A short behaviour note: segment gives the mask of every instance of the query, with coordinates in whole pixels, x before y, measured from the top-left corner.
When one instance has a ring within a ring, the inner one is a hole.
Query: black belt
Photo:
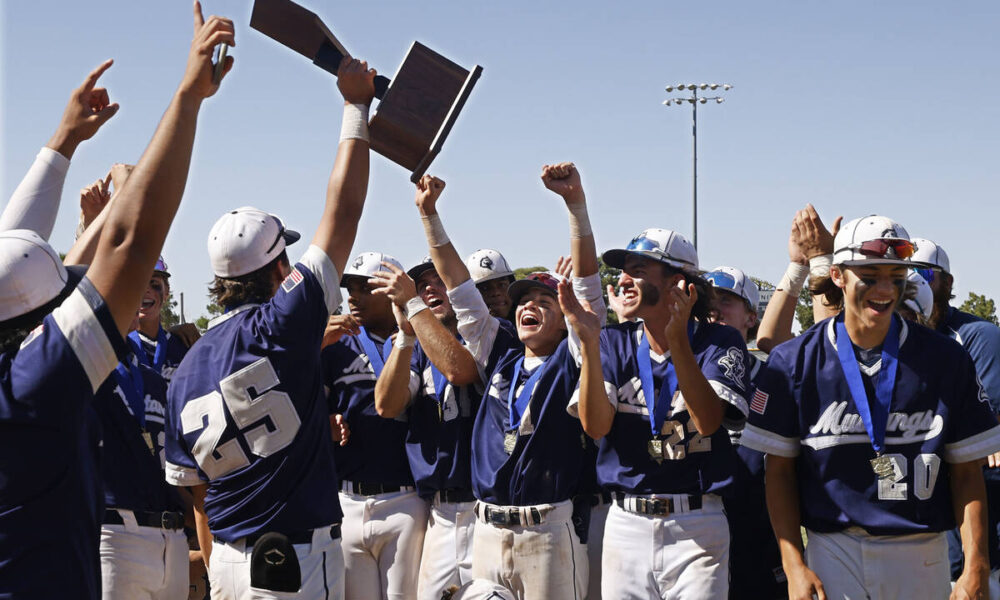
[[[452,488],[438,491],[441,503],[463,503],[475,501],[475,496],[471,490]]]
[[[615,495],[615,502],[624,510],[635,513],[653,516],[667,516],[676,512],[673,499],[669,498],[647,498],[639,496],[634,496],[634,510],[626,507],[625,496],[619,493]],[[702,496],[698,495],[688,495],[688,510],[697,510],[702,508]]]
[[[612,501],[612,496],[611,492],[605,490],[591,495],[591,506],[595,506],[603,504],[610,504]]]
[[[139,526],[152,527],[169,530],[178,530],[184,528],[184,517],[183,513],[170,511],[160,512],[132,511]],[[113,509],[107,509],[104,515],[103,524],[125,525],[125,521],[117,510]]]
[[[295,544],[311,544],[313,539],[313,534],[314,530],[305,530],[286,535],[290,543]],[[245,537],[245,547],[252,547],[261,537],[269,532],[265,531],[254,534]],[[339,539],[341,536],[341,524],[337,523],[330,526],[329,531],[331,539]],[[213,538],[220,543],[227,543],[217,537]]]
[[[474,509],[477,516],[481,516],[485,521],[491,524],[503,526],[537,525],[543,522],[542,516],[537,508],[531,506],[529,509],[533,523],[522,523],[521,512],[522,509],[517,508],[499,509],[478,504]],[[482,515],[480,514],[480,510],[484,511]]]
[[[350,481],[351,490],[353,494],[365,496],[372,496],[389,493],[395,493],[405,489],[411,489],[413,486],[388,485],[377,483],[356,482]]]

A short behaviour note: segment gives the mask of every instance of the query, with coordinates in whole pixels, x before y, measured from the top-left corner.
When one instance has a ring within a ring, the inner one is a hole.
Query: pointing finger
[[[204,19],[200,2],[197,0],[195,0],[193,7],[194,15],[194,33],[196,37],[201,28],[204,24]]]
[[[83,94],[93,89],[101,75],[113,64],[113,59],[108,59],[96,68],[88,75],[80,89]]]

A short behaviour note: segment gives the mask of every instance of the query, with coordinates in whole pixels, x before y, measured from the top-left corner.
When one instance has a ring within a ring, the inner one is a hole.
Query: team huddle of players
[[[60,124],[0,216],[0,598],[201,598],[269,598],[426,599],[944,598],[987,597],[997,545],[995,515],[989,515],[1000,430],[990,399],[1000,399],[1000,329],[950,308],[951,270],[945,251],[883,216],[867,216],[827,230],[811,206],[796,214],[789,242],[790,265],[758,323],[759,288],[736,267],[702,270],[695,247],[674,230],[646,228],[626,245],[598,254],[579,172],[572,163],[545,165],[540,180],[568,210],[570,256],[519,281],[500,252],[483,248],[463,259],[449,238],[437,207],[446,183],[428,174],[417,182],[416,206],[430,255],[407,270],[389,254],[353,250],[369,179],[368,113],[375,74],[362,60],[344,59],[337,76],[345,110],[340,140],[317,230],[295,263],[285,249],[301,238],[272,213],[246,206],[222,214],[209,232],[210,296],[224,310],[200,337],[187,326],[166,332],[159,320],[171,276],[159,253],[183,194],[199,108],[221,85],[211,58],[215,45],[236,43],[231,20],[203,16],[195,3],[195,36],[183,78],[144,155],[133,169],[120,166],[82,195],[79,238],[62,260],[48,243],[70,157],[118,110],[97,80],[112,63],[101,64],[74,93]],[[794,338],[791,325],[800,291],[808,280],[818,324]],[[602,290],[598,261],[622,272],[616,285]],[[754,332],[767,362],[746,348]],[[348,314],[338,313],[346,289]]]

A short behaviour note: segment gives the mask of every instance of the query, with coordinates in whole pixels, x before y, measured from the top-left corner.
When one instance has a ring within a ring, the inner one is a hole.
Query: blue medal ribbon
[[[434,384],[435,394],[437,397],[438,404],[443,404],[444,400],[445,392],[448,382],[445,376],[432,364],[431,365],[432,380]]]
[[[144,383],[140,367],[131,363],[133,357],[129,356],[117,365],[113,374],[118,385],[124,394],[128,405],[133,415],[142,427],[146,427]],[[129,344],[133,353],[140,354],[144,351],[133,342]]]
[[[893,315],[888,333],[883,344],[881,371],[875,386],[876,406],[874,412],[871,410],[858,363],[854,353],[853,346],[841,315],[835,321],[838,357],[855,406],[872,442],[873,448],[879,456],[883,450],[887,423],[896,377],[900,327],[897,316]]]
[[[652,434],[658,435],[665,420],[678,384],[675,370],[672,359],[668,361],[663,386],[661,387],[659,400],[657,402],[653,380],[652,369],[648,337],[644,331],[637,350],[637,361],[640,381],[648,411]],[[694,322],[689,320],[687,330],[689,342],[693,339]]]
[[[518,394],[515,401],[515,394],[520,378],[524,359],[523,355],[515,364],[514,375],[510,385],[508,396],[509,416],[509,430],[514,430],[518,428],[521,421],[522,416],[530,401],[532,393],[540,378],[544,365],[539,365],[527,380],[520,394]]]
[[[371,338],[364,327],[360,327],[360,331],[359,338],[365,353],[368,357],[376,376],[380,376],[385,362],[384,357],[388,357],[392,349],[392,343],[391,338],[385,340],[381,354],[375,342]]]
[[[162,368],[166,360],[167,348],[167,335],[163,327],[158,328],[156,347],[152,364],[150,363],[149,358],[143,347],[141,338],[138,331],[132,331],[127,336],[137,345],[139,349],[136,354],[140,361],[150,367],[158,373],[162,372]]]

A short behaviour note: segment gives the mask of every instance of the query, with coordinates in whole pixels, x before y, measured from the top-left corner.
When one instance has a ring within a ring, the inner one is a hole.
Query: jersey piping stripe
[[[769,454],[791,458],[798,457],[801,445],[799,438],[788,438],[748,424],[744,428],[740,445]]]
[[[1000,450],[1000,425],[996,425],[988,430],[960,441],[945,445],[944,457],[946,461],[952,463],[962,463],[980,459]]]

